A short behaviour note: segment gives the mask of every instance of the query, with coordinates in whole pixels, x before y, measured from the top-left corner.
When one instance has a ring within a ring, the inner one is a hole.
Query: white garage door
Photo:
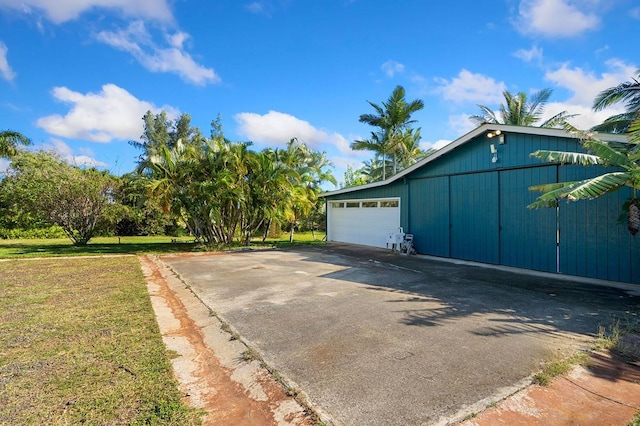
[[[386,240],[389,233],[396,232],[400,226],[400,212],[399,199],[386,199],[379,199],[332,201],[328,203],[328,240],[379,247],[386,247]]]

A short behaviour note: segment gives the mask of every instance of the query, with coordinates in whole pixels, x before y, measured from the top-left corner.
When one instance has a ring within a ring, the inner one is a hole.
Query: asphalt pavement
[[[223,254],[187,256],[163,256],[163,260],[181,276],[201,300],[240,333],[245,341],[259,351],[266,362],[299,388],[322,417],[338,425],[407,425],[455,423],[528,385],[531,377],[545,363],[580,349],[590,348],[599,329],[610,324],[617,319],[637,315],[640,300],[635,287],[625,289],[564,280],[557,277],[525,274],[416,256],[399,256],[385,250],[334,243],[286,250],[245,251]]]

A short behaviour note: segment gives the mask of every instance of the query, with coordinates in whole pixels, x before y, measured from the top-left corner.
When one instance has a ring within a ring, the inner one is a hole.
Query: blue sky
[[[142,135],[142,114],[164,110],[174,117],[183,112],[191,114],[193,123],[208,135],[211,121],[220,113],[227,138],[237,141],[253,141],[256,149],[281,146],[295,137],[317,150],[326,151],[335,166],[335,176],[340,182],[347,164],[357,167],[372,154],[350,151],[349,143],[369,135],[372,129],[358,121],[360,114],[373,112],[367,101],[379,103],[387,99],[396,85],[404,86],[409,100],[421,98],[426,107],[414,116],[422,130],[422,147],[440,147],[474,128],[467,116],[479,113],[477,103],[497,109],[504,90],[530,93],[547,87],[554,90],[545,114],[549,116],[564,110],[579,115],[571,123],[585,129],[620,111],[620,107],[596,113],[590,109],[597,92],[631,79],[640,65],[635,45],[640,34],[640,3],[636,0],[497,0],[452,2],[359,0],[0,0],[0,129],[18,130],[33,139],[34,148],[52,149],[74,164],[99,166],[119,175],[133,170],[138,152],[126,142]]]

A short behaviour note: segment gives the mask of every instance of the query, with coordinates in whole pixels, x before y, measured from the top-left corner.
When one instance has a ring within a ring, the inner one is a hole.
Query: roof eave
[[[349,187],[323,193],[318,196],[323,197],[328,197],[357,191],[385,186],[397,181],[417,169],[420,168],[464,144],[470,140],[486,132],[497,130],[502,132],[528,134],[547,136],[580,138],[581,134],[568,132],[562,129],[558,129],[497,124],[483,124],[443,147],[427,157],[388,179],[354,187]],[[623,143],[628,142],[626,135],[620,134],[598,133],[589,133],[590,137],[607,142],[619,142]]]

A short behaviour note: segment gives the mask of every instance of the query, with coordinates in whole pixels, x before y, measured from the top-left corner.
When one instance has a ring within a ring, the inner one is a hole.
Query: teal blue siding
[[[631,236],[626,227],[626,220],[618,221],[622,213],[622,205],[632,195],[629,188],[622,189],[597,199],[572,202],[563,202],[559,203],[560,211],[560,272],[568,274],[608,280],[631,282],[640,282],[637,265],[639,257],[638,242]],[[579,180],[602,173],[604,169],[598,167],[588,168],[573,166],[560,167],[559,181]]]
[[[450,194],[451,206],[451,256],[455,258],[495,264],[499,264],[499,253],[498,238],[499,234],[498,193],[498,172],[493,172],[452,176]]]
[[[570,275],[640,284],[640,234],[634,237],[629,234],[624,223],[618,223],[622,205],[632,194],[627,187],[599,199],[574,202],[560,201],[558,208],[526,209],[540,194],[527,189],[533,185],[582,179],[602,174],[603,168],[550,165],[530,156],[535,150],[584,151],[577,138],[520,134],[505,132],[505,144],[500,144],[498,139],[481,135],[432,160],[396,182],[376,188],[332,196],[331,200],[400,197],[401,223],[406,232],[414,234],[414,245],[419,253]],[[491,162],[491,143],[498,149],[498,162]]]
[[[580,146],[577,139],[507,133],[505,137],[505,144],[499,144],[497,139],[480,136],[473,139],[456,149],[446,154],[412,173],[409,178],[417,178],[484,171],[501,170],[526,167],[538,167],[543,164],[537,159],[529,156],[533,151],[541,150],[584,151]],[[498,160],[495,164],[491,162],[492,155],[489,148],[493,143],[498,152]]]
[[[450,257],[449,236],[450,224],[449,220],[450,214],[449,209],[450,205],[449,196],[449,176],[435,178],[410,180],[409,194],[411,211],[409,222],[408,232],[414,235],[414,243],[416,250],[420,253],[444,257]]]
[[[527,189],[533,182],[542,183],[551,183],[556,181],[558,166],[546,166],[542,167],[508,170],[500,172],[500,257],[502,265],[525,268],[549,272],[556,272],[556,209],[540,209],[530,210],[525,207],[535,200],[538,194]]]

